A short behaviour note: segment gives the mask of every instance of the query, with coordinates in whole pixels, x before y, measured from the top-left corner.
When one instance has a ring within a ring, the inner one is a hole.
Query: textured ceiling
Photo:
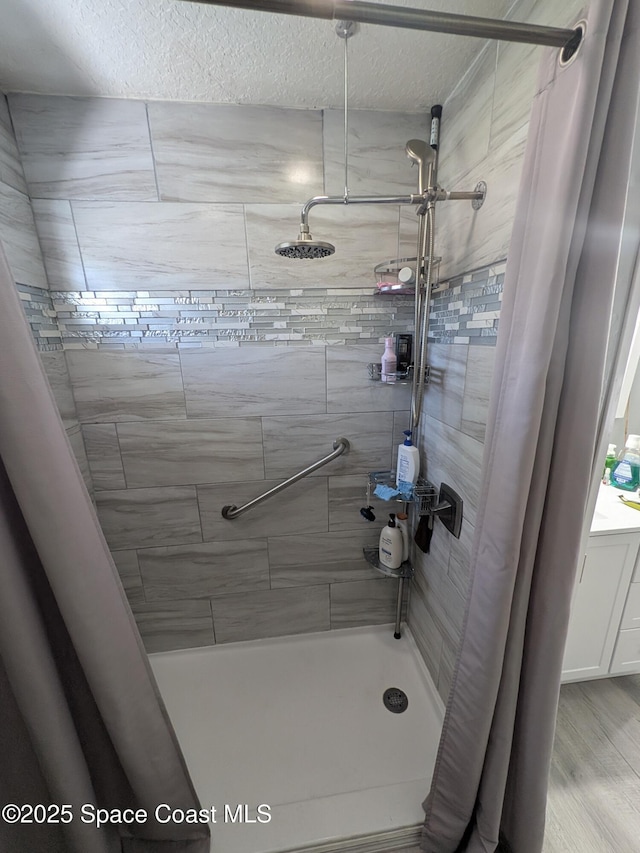
[[[173,0],[0,0],[0,89],[10,91],[251,104],[272,104],[303,107],[340,107],[343,103],[343,42],[335,34],[333,22],[231,9]],[[484,43],[479,39],[364,25],[350,43],[350,106],[356,108],[420,110],[446,98]],[[391,0],[391,4],[488,17],[504,17],[514,0]]]

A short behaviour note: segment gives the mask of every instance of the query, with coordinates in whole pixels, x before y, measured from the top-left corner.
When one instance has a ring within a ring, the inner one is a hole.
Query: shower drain
[[[394,713],[402,713],[408,708],[408,698],[405,692],[397,688],[388,688],[383,695],[383,703],[388,710]]]

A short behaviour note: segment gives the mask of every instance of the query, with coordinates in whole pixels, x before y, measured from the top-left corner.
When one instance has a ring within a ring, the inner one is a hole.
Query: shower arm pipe
[[[349,440],[343,437],[339,437],[333,444],[333,450],[332,452],[266,492],[253,499],[240,507],[233,505],[227,505],[223,507],[221,513],[224,518],[230,520],[235,519],[250,509],[260,504],[276,494],[342,455],[350,450],[350,444]]]
[[[453,200],[483,200],[485,193],[480,191],[460,192],[450,192],[440,188],[430,188],[423,193],[399,196],[317,196],[310,199],[304,204],[301,210],[301,225],[303,231],[308,231],[308,219],[311,208],[317,205],[332,204],[350,205],[355,204],[385,204],[408,205],[426,205],[431,202]]]
[[[525,23],[400,7],[388,4],[368,2],[364,0],[195,0],[200,3],[258,11],[329,20],[345,20],[362,23],[482,38],[569,48],[578,44],[582,36],[581,30],[543,26]]]
[[[425,195],[412,194],[407,196],[352,196],[348,195],[340,196],[317,196],[310,199],[304,204],[301,210],[301,225],[308,227],[308,218],[310,209],[316,205],[333,204],[341,204],[345,205],[358,204],[382,204],[415,205],[421,204],[425,202]]]

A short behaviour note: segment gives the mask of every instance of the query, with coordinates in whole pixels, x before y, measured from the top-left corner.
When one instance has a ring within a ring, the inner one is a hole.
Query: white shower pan
[[[444,708],[408,629],[400,640],[393,639],[393,626],[374,626],[239,643],[150,655],[150,659],[203,808],[216,807],[216,823],[212,825],[212,853],[275,853],[299,851],[372,853],[416,845],[423,814],[421,803],[429,789],[443,717]],[[409,706],[403,713],[392,713],[383,705],[383,691],[393,687],[406,692]]]

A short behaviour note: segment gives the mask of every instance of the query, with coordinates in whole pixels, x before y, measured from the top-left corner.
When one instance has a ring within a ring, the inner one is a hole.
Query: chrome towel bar
[[[240,507],[233,505],[225,505],[222,509],[221,514],[225,519],[232,520],[293,484],[342,455],[350,450],[350,443],[345,437],[339,437],[333,444],[333,451],[329,454],[286,480]]]

